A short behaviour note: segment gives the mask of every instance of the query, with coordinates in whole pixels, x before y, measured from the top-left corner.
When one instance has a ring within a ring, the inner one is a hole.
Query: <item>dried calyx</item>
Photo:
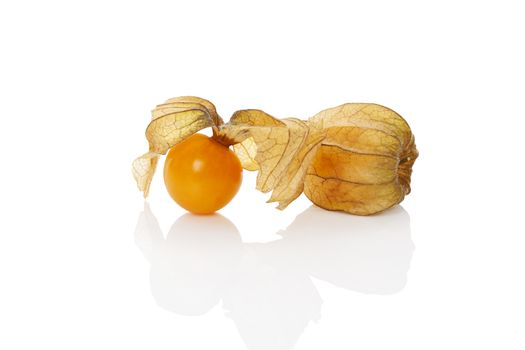
[[[395,112],[378,104],[349,103],[322,111],[306,121],[293,118],[277,119],[260,110],[240,110],[226,123],[219,117],[213,104],[206,100],[195,97],[178,97],[156,107],[152,113],[152,120],[145,131],[149,144],[149,151],[133,162],[133,173],[139,188],[146,196],[160,155],[166,154],[169,148],[202,129],[209,127],[213,128],[213,138],[226,145],[231,145],[246,170],[258,171],[256,188],[263,192],[272,192],[269,202],[278,202],[278,209],[284,209],[304,191],[307,197],[318,206],[330,210],[339,210],[358,215],[368,215],[383,211],[401,202],[410,191],[410,181],[412,166],[418,155],[413,135],[407,122]]]

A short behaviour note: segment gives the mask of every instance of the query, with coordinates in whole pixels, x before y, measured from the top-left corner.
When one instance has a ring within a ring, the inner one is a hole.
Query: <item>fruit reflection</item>
[[[243,243],[235,226],[227,219],[217,214],[205,217],[186,214],[176,221],[165,239],[152,213],[147,206],[140,217],[136,233],[137,244],[151,263],[151,290],[158,304],[165,309],[184,315],[202,315],[221,301],[227,316],[233,320],[249,349],[291,349],[311,320],[319,320],[322,300],[313,282],[312,276],[343,288],[364,293],[381,294],[394,294],[404,287],[414,247],[410,237],[410,219],[404,208],[396,207],[378,216],[360,217],[326,211],[312,206],[298,216],[286,230],[279,232],[283,239],[267,243]]]

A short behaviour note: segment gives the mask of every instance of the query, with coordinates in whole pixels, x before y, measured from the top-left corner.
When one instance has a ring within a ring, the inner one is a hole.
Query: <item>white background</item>
[[[520,1],[365,1],[361,2],[225,1],[1,1],[0,6],[0,349],[424,349],[525,349],[525,259],[523,141],[525,75],[524,24]],[[303,196],[282,212],[265,203],[268,196],[255,191],[255,174],[246,173],[239,195],[217,217],[189,217],[169,199],[160,176],[155,176],[147,208],[130,175],[131,161],[148,149],[143,133],[153,107],[167,98],[191,94],[212,100],[225,120],[237,109],[260,108],[275,116],[308,118],[320,110],[347,102],[376,102],[391,107],[405,117],[413,129],[420,155],[413,172],[413,191],[400,206],[376,217],[363,218],[317,210]]]

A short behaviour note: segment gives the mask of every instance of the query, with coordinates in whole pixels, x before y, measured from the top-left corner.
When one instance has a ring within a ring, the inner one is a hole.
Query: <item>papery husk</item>
[[[149,193],[149,188],[160,156],[165,154],[172,147],[198,131],[208,127],[212,127],[215,133],[223,122],[212,103],[204,99],[191,96],[185,96],[169,99],[164,103],[156,106],[152,113],[152,119],[147,128],[145,133],[149,144],[149,151],[133,161],[132,166],[132,173],[139,189],[146,198]]]
[[[278,209],[284,209],[303,192],[305,174],[308,167],[320,146],[324,136],[324,132],[310,129],[304,121],[293,118],[279,120],[260,110],[242,110],[235,113],[227,124],[222,125],[217,136],[226,144],[236,144],[234,150],[240,159],[243,166],[248,170],[258,170],[256,188],[263,192],[273,191],[268,202],[279,202]]]
[[[358,215],[369,215],[383,211],[401,202],[410,191],[410,182],[412,167],[418,155],[413,135],[407,122],[395,112],[388,108],[376,104],[350,103],[322,111],[308,120],[308,124],[312,129],[325,130],[326,136],[309,168],[305,177],[304,192],[309,199],[320,207],[331,210],[339,210]]]

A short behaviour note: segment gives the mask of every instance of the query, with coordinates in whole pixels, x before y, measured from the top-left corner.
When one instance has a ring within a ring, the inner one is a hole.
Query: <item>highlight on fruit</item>
[[[211,102],[197,97],[187,96],[169,99],[152,110],[152,120],[146,128],[146,137],[149,143],[149,151],[133,161],[132,172],[140,191],[147,197],[152,179],[160,156],[168,153],[164,168],[164,180],[170,196],[187,211],[202,214],[211,213],[225,206],[236,194],[242,180],[242,168],[258,172],[256,188],[263,192],[272,192],[268,202],[278,202],[277,209],[284,209],[303,192],[315,204],[322,208],[360,215],[369,215],[383,211],[401,202],[410,191],[410,183],[413,164],[418,156],[414,137],[408,124],[399,114],[384,106],[368,103],[348,103],[321,111],[306,121],[294,118],[277,119],[261,110],[249,109],[235,112],[228,122],[224,123]],[[214,134],[210,137],[196,133],[204,128],[211,128]]]

